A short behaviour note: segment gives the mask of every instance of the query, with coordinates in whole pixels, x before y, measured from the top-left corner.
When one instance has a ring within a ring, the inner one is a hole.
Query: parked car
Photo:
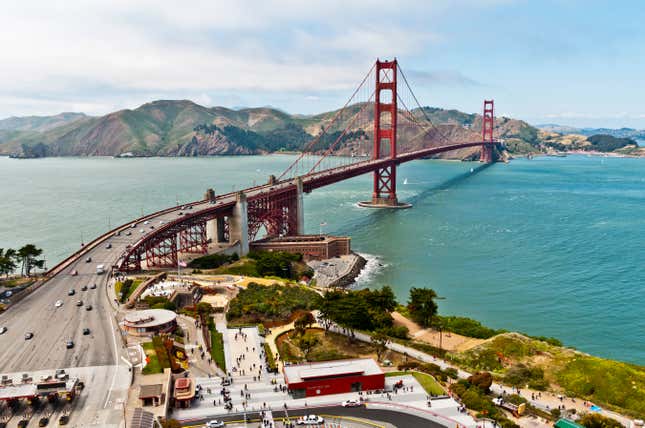
[[[225,426],[224,422],[220,420],[210,420],[212,421],[208,421],[205,426],[207,428],[220,428]]]
[[[62,415],[59,419],[59,425],[67,425],[69,422],[69,416],[65,415]]]
[[[44,427],[48,425],[49,421],[49,418],[45,416],[45,417],[40,418],[38,426],[40,427]]]
[[[90,329],[88,328],[84,328],[82,332],[84,336],[85,335],[89,335],[90,333]]]
[[[362,402],[360,400],[356,399],[349,399],[344,401],[340,404],[344,407],[358,407],[362,406]]]
[[[313,414],[309,414],[311,415],[306,415],[297,419],[296,424],[299,425],[316,425],[323,424],[325,419],[320,416]]]

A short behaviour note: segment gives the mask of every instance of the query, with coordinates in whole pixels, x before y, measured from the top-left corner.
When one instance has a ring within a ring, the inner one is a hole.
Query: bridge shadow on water
[[[377,222],[393,218],[397,215],[404,214],[410,210],[414,210],[416,205],[422,201],[436,194],[459,185],[473,178],[494,165],[494,163],[485,163],[464,173],[458,175],[445,181],[441,182],[429,187],[416,195],[403,201],[412,205],[410,209],[384,209],[362,208],[362,211],[366,214],[346,224],[337,231],[339,235],[350,235],[357,230],[361,229]]]

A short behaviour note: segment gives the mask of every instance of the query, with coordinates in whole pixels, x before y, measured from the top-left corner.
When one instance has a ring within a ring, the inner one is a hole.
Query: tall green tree
[[[435,301],[437,296],[434,290],[429,288],[418,288],[414,287],[410,290],[410,294],[408,304],[408,309],[413,320],[424,327],[430,327],[434,318],[437,313],[438,307]]]
[[[297,345],[303,353],[306,360],[308,360],[308,356],[315,346],[316,346],[320,343],[319,339],[315,336],[309,333],[306,333],[300,337],[296,342]]]
[[[36,258],[42,254],[43,250],[39,248],[32,244],[26,244],[17,251],[17,255],[21,262],[21,274],[26,276],[30,276],[32,268],[43,268],[45,260]]]
[[[380,362],[384,353],[385,353],[387,349],[388,337],[382,330],[377,330],[371,337],[371,341],[374,347],[375,351],[377,355],[377,360]]]
[[[5,249],[0,248],[0,275],[4,274],[7,278],[9,274],[10,274],[17,268],[16,257],[16,250],[9,248],[5,250]]]

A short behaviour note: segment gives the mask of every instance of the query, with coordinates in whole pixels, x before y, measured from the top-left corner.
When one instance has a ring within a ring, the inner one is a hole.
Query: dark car
[[[85,284],[81,289],[81,291],[87,291],[88,289],[88,288]]]
[[[67,425],[69,422],[69,416],[65,415],[64,415],[59,418],[59,425]]]
[[[86,311],[90,311],[92,310],[92,306],[93,305],[89,304],[85,306]]]
[[[83,306],[83,302],[84,301],[80,300],[78,302],[77,300],[76,306],[80,307]]]
[[[70,289],[68,292],[69,297],[70,296],[73,296],[75,294],[75,290],[74,289]]]
[[[71,340],[70,340],[66,342],[66,348],[68,349],[72,349],[74,346],[74,342]]]
[[[29,340],[33,338],[34,334],[31,332],[27,332],[25,335],[25,340]]]
[[[48,425],[49,421],[49,418],[47,417],[42,417],[39,421],[38,427],[44,427]]]
[[[110,243],[108,243],[105,247],[106,249],[110,249],[112,248],[112,244]]]
[[[92,260],[92,258],[91,257],[87,257],[86,259],[86,263],[90,263]]]
[[[82,332],[83,332],[83,335],[89,335],[90,333],[90,329],[88,328],[84,328]]]

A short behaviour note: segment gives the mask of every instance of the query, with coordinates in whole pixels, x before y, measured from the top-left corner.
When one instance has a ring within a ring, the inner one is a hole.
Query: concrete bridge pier
[[[298,177],[296,180],[297,196],[296,204],[297,226],[297,235],[304,235],[304,196],[302,178]]]
[[[211,243],[229,243],[228,239],[226,239],[225,234],[225,221],[226,221],[224,217],[219,217],[214,219],[207,221],[206,226],[207,239],[209,239]]]
[[[238,241],[239,243],[239,255],[242,256],[248,254],[249,250],[248,214],[248,204],[246,194],[240,191],[236,195],[236,203],[233,209],[233,215],[229,219],[229,238],[231,243]]]

